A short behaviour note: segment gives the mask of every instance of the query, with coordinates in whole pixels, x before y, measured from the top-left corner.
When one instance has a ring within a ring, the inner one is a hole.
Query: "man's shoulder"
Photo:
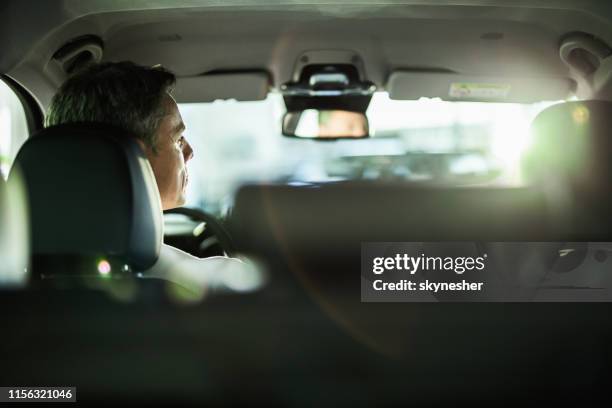
[[[179,249],[162,243],[158,260],[153,267],[143,273],[142,276],[146,278],[156,278],[171,281],[187,287],[196,287],[212,285],[218,285],[224,281],[244,272],[247,269],[251,269],[248,265],[239,259],[222,256],[218,256],[205,258],[199,258]]]
[[[198,258],[178,248],[162,243],[160,250],[159,258],[166,257],[171,257],[169,258],[175,257],[178,259],[206,260],[208,258]]]
[[[156,264],[166,264],[170,263],[174,265],[178,263],[193,263],[197,265],[211,264],[220,265],[226,263],[242,263],[242,261],[236,258],[232,258],[224,256],[218,256],[203,258],[199,258],[177,248],[163,243],[161,246],[159,258]]]

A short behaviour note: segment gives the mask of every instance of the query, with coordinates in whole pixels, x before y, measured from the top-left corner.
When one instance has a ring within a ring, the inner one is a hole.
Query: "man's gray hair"
[[[89,66],[76,73],[63,84],[52,100],[46,120],[46,126],[50,126],[69,123],[94,122],[117,126],[131,133],[155,151],[157,143],[156,136],[160,123],[165,114],[164,96],[170,92],[176,81],[174,74],[160,67],[143,67],[130,62],[108,62]]]

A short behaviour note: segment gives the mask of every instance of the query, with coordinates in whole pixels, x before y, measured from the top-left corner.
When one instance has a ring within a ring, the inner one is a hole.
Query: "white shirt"
[[[204,295],[210,291],[222,291],[247,292],[258,289],[263,283],[263,274],[250,263],[244,262],[240,259],[221,256],[202,258],[196,257],[172,246],[162,244],[158,260],[153,267],[139,275],[143,278],[155,278],[170,281],[198,294]]]

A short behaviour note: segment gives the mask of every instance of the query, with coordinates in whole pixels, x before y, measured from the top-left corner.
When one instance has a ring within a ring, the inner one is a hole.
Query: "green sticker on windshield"
[[[508,84],[482,83],[452,83],[449,91],[449,95],[454,98],[464,98],[487,99],[503,99],[507,97],[512,87]]]

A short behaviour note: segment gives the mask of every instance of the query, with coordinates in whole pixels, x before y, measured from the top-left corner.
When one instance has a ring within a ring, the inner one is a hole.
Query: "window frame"
[[[18,98],[24,111],[28,133],[28,138],[32,136],[35,133],[43,129],[44,125],[44,115],[40,106],[31,93],[13,79],[5,74],[1,74],[0,78],[15,94]]]

